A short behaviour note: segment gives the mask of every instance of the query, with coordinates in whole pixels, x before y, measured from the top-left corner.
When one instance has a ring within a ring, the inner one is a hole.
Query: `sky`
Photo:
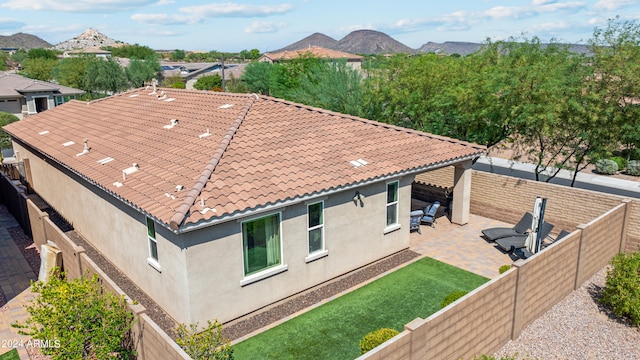
[[[35,35],[54,45],[77,36],[90,27],[115,40],[167,50],[174,49],[208,51],[238,52],[242,50],[258,49],[261,53],[280,49],[317,32],[339,40],[353,31],[366,29],[380,31],[415,50],[427,42],[462,41],[480,43],[489,38],[494,41],[523,36],[527,38],[537,37],[544,42],[552,40],[569,43],[587,43],[596,28],[604,28],[608,20],[618,17],[620,21],[635,21],[640,18],[640,0],[466,0],[431,1],[425,0],[366,1],[346,0],[249,0],[210,1],[204,0],[0,0],[0,35],[10,35],[21,32]]]

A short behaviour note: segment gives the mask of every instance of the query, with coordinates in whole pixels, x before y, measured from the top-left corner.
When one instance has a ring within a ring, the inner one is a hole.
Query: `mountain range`
[[[320,33],[315,33],[285,47],[270,52],[293,51],[315,46],[356,54],[386,54],[405,53],[409,54],[420,53],[453,54],[468,55],[479,50],[483,45],[479,43],[465,42],[452,42],[448,41],[443,43],[427,42],[417,49],[413,49],[382,32],[371,30],[356,30],[339,40]],[[89,28],[81,34],[73,38],[60,43],[54,46],[36,36],[22,33],[15,34],[10,36],[0,36],[0,48],[51,48],[59,50],[86,49],[90,47],[113,46],[124,42],[112,39],[96,30]],[[571,52],[584,53],[588,52],[587,45],[570,45]]]

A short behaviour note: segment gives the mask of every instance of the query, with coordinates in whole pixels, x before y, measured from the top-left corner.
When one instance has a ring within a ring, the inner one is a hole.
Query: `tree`
[[[202,76],[196,81],[194,85],[193,85],[195,89],[202,90],[207,90],[222,91],[222,80],[219,75],[215,74],[215,75]]]
[[[20,119],[12,114],[4,112],[0,112],[0,148],[11,148],[11,136],[1,128],[7,125]]]
[[[233,350],[230,345],[228,339],[224,338],[222,330],[222,325],[216,321],[212,322],[208,320],[206,329],[198,330],[198,324],[190,324],[188,328],[184,323],[179,325],[176,332],[177,334],[176,343],[190,356],[195,359],[233,360]]]
[[[86,91],[90,90],[85,86],[85,75],[88,63],[93,59],[89,57],[71,57],[62,59],[54,69],[53,71],[55,80],[62,85],[84,90]]]
[[[161,86],[161,87],[178,88],[184,89],[186,87],[184,79],[179,75],[174,75],[167,77],[162,81]]]
[[[66,281],[63,273],[52,275],[47,283],[33,282],[31,288],[36,297],[26,308],[30,316],[25,323],[16,323],[11,325],[20,329],[20,333],[41,341],[49,344],[40,350],[54,359],[88,359],[127,358],[134,353],[127,339],[134,317],[128,309],[124,298],[105,291],[99,283],[97,275]]]
[[[117,62],[112,58],[106,59],[108,60],[96,59],[88,63],[84,80],[87,88],[92,92],[96,92],[106,94],[113,94],[124,90],[128,88],[128,83],[125,72]]]
[[[185,59],[186,55],[186,54],[184,50],[176,49],[174,51],[170,53],[170,59],[173,61],[180,61]]]
[[[110,51],[112,56],[115,57],[129,58],[146,59],[157,58],[158,56],[155,51],[147,46],[142,46],[138,44],[132,45],[126,45],[115,47],[105,47]]]
[[[3,71],[7,69],[7,59],[8,61],[10,57],[9,57],[8,53],[1,51],[0,52],[0,71]]]
[[[133,87],[139,87],[143,86],[145,81],[150,81],[154,78],[157,78],[159,73],[161,69],[160,65],[157,59],[153,58],[142,60],[136,58],[132,58],[128,66],[125,70],[125,73],[130,86]]]
[[[40,58],[44,59],[55,60],[57,59],[57,52],[53,50],[41,48],[31,48],[27,53],[27,58],[32,59],[36,59]]]
[[[271,75],[274,65],[267,62],[251,62],[245,67],[245,71],[241,76],[241,80],[247,87],[249,92],[266,95],[270,94],[270,81]]]
[[[51,59],[42,57],[36,58],[26,58],[22,64],[23,70],[19,73],[26,77],[33,79],[45,81],[49,81],[53,79],[53,71],[54,67],[58,64],[58,60]]]

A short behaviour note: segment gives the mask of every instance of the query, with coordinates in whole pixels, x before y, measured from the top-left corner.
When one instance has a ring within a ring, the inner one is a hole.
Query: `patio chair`
[[[435,217],[439,207],[440,207],[440,201],[436,201],[432,203],[432,204],[425,208],[423,218],[422,216],[421,222],[429,225],[433,227],[435,227],[436,218]]]
[[[530,212],[526,212],[522,217],[516,225],[511,228],[503,227],[499,227],[486,229],[482,230],[483,237],[489,241],[495,241],[498,239],[512,236],[525,235],[530,228],[533,220],[533,216]]]
[[[525,259],[533,255],[526,247],[522,247],[524,248],[516,249],[514,252],[515,255],[522,259]],[[544,243],[541,244],[541,250],[545,248],[549,245],[561,239],[570,234],[570,232],[565,230],[562,230],[558,235],[552,242],[548,244]]]
[[[423,210],[416,210],[410,212],[410,232],[415,231],[417,231],[420,235],[421,233],[420,227],[421,223],[421,220],[424,215],[424,214]]]
[[[512,252],[518,249],[524,248],[528,234],[519,234],[514,236],[499,238],[495,242],[498,247],[506,252]],[[543,221],[540,231],[540,235],[543,240],[547,238],[553,229],[554,225]]]

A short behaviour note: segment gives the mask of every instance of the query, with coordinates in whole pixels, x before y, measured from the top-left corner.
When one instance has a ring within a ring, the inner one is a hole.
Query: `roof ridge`
[[[289,105],[296,106],[300,108],[305,108],[312,111],[317,111],[323,113],[369,124],[375,126],[379,126],[398,131],[402,131],[420,136],[448,142],[455,143],[465,146],[467,146],[481,150],[486,150],[486,146],[476,144],[461,140],[456,139],[449,137],[425,132],[390,124],[355,116],[315,107],[293,102],[288,100],[263,95],[262,97],[276,102],[280,102]]]
[[[244,119],[254,103],[259,99],[258,95],[252,94],[240,113],[238,115],[236,119],[223,137],[213,157],[207,164],[196,182],[185,197],[182,203],[177,209],[170,221],[170,228],[176,231],[186,217],[190,209],[195,203],[197,198],[201,193],[206,184],[213,173],[221,158]]]

